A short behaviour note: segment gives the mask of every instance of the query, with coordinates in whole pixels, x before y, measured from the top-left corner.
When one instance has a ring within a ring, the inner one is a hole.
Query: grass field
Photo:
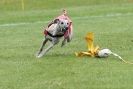
[[[88,32],[94,32],[95,36],[95,44],[97,44],[102,48],[108,48],[122,56],[125,60],[133,62],[133,5],[132,0],[83,0],[81,3],[81,0],[77,0],[77,3],[73,0],[52,0],[32,0],[28,0],[25,2],[26,6],[24,12],[19,4],[18,0],[11,0],[9,1],[5,0],[1,0],[4,2],[0,2],[0,57],[0,89],[133,89],[133,65],[122,63],[118,58],[111,56],[109,58],[103,59],[94,58],[86,57],[79,58],[74,55],[74,52],[84,51],[87,50],[87,46],[84,37]],[[53,50],[50,50],[45,57],[38,59],[34,56],[40,46],[40,44],[43,38],[43,26],[47,25],[48,21],[50,21],[59,14],[62,8],[66,8],[70,16],[73,21],[74,29],[74,37],[71,43],[67,44],[64,48],[60,48],[60,44],[54,47]],[[61,7],[56,3],[61,3]]]

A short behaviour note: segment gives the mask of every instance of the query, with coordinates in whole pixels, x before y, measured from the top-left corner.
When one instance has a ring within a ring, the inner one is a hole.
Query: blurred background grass
[[[9,10],[14,11],[23,9],[22,8],[22,1],[24,2],[25,10],[36,10],[45,9],[43,10],[48,9],[49,9],[62,8],[60,7],[64,8],[68,7],[81,6],[95,5],[106,4],[118,4],[129,3],[133,3],[133,0],[81,0],[83,1],[79,0],[65,0],[67,1],[61,0],[1,0],[0,3],[0,11],[11,11]]]

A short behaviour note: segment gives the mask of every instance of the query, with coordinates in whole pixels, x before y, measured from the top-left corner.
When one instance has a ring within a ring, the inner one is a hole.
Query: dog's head
[[[59,26],[61,29],[61,31],[66,32],[68,29],[69,25],[69,21],[67,20],[62,19],[58,19],[57,22]]]

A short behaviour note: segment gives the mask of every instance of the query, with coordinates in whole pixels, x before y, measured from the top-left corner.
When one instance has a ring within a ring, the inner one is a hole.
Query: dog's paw
[[[40,55],[36,55],[36,58],[41,58],[43,56],[39,54]]]
[[[35,57],[37,58],[41,58],[41,56],[39,55],[37,56]]]
[[[40,58],[41,57],[39,52],[38,52],[35,54],[36,58]]]
[[[40,58],[45,54],[41,53],[39,54],[35,57]]]

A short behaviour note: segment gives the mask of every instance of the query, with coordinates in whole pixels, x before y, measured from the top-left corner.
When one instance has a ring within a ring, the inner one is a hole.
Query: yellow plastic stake
[[[23,9],[23,12],[25,8],[24,1],[24,0],[21,0],[22,11]]]
[[[94,50],[94,46],[93,41],[94,37],[93,33],[88,33],[86,37],[85,38],[87,42],[88,48],[88,52],[89,50],[92,54]]]

